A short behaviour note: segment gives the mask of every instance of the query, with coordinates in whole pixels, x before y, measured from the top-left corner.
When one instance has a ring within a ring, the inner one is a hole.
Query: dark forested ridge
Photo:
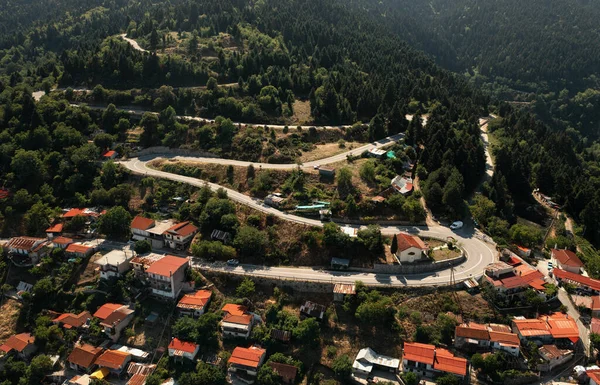
[[[18,139],[43,128],[51,137],[42,148],[28,147],[42,159],[56,146],[55,129],[60,123],[92,140],[97,127],[123,141],[126,129],[134,124],[126,114],[119,115],[113,110],[101,116],[92,112],[84,129],[47,110],[33,119],[30,114],[42,107],[26,96],[31,90],[58,87],[86,87],[94,90],[86,96],[56,93],[52,96],[59,107],[61,98],[94,103],[132,105],[163,112],[160,119],[142,119],[142,145],[182,146],[191,137],[200,149],[231,152],[218,127],[196,130],[167,118],[175,113],[215,117],[220,115],[236,121],[285,123],[292,114],[295,100],[309,100],[311,120],[318,124],[370,122],[368,139],[406,131],[408,143],[417,147],[424,191],[432,209],[454,215],[462,213],[462,198],[476,186],[483,172],[484,156],[476,120],[487,113],[489,99],[496,110],[503,100],[523,100],[545,125],[513,109],[501,106],[505,131],[499,131],[501,150],[498,168],[510,180],[503,185],[515,200],[522,192],[539,186],[557,197],[577,219],[583,220],[588,200],[594,204],[594,163],[600,118],[596,74],[598,60],[593,23],[597,6],[591,3],[567,0],[545,4],[536,1],[521,5],[511,0],[490,3],[471,0],[422,2],[357,0],[349,1],[290,0],[249,3],[241,0],[217,1],[170,0],[165,2],[97,0],[85,3],[13,1],[0,11],[0,28],[7,31],[0,40],[0,85],[2,101],[2,129],[8,134],[3,143],[5,186],[17,188],[9,160],[24,146]],[[404,119],[406,113],[428,116],[428,127]],[[121,32],[136,40],[147,52],[138,51],[118,36]],[[580,183],[557,186],[562,178],[590,175]],[[568,152],[555,155],[557,143],[572,143]],[[245,148],[260,146],[259,139],[243,138]],[[536,151],[515,153],[518,143]],[[78,188],[79,194],[91,194],[96,187]],[[51,9],[45,18],[40,16],[42,5]],[[441,67],[466,74],[466,79]],[[58,192],[64,188],[50,185]]]
[[[162,111],[159,117],[147,116],[139,124],[143,130],[139,143],[144,146],[160,145],[181,146],[194,137],[199,148],[229,154],[237,146],[254,150],[262,141],[247,135],[231,141],[240,129],[230,123],[196,128],[174,121],[175,112],[212,117],[219,115],[236,120],[260,123],[284,120],[292,111],[294,100],[308,100],[312,122],[326,124],[371,122],[364,137],[373,140],[406,130],[408,143],[417,148],[423,173],[432,172],[435,183],[449,199],[437,202],[441,211],[457,212],[462,204],[461,198],[471,191],[483,173],[484,155],[477,126],[477,118],[486,112],[486,100],[461,77],[439,67],[425,54],[410,47],[392,28],[379,22],[378,16],[364,13],[342,1],[293,0],[256,2],[211,0],[201,1],[175,0],[161,2],[103,1],[84,3],[44,2],[54,10],[45,18],[40,17],[40,2],[11,2],[1,13],[2,28],[16,30],[0,39],[0,125],[2,129],[0,166],[3,186],[23,197],[31,194],[42,219],[59,205],[123,204],[129,195],[119,174],[107,181],[92,159],[115,141],[124,142],[127,130],[139,122],[111,107],[102,113],[75,109],[66,102],[74,99],[74,91],[57,92],[37,103],[31,96],[31,90],[84,86],[93,89],[86,100],[98,103],[122,102]],[[30,222],[30,205],[11,201],[4,201],[4,232],[14,232],[21,223],[29,234],[39,234],[46,221]],[[125,32],[149,52],[136,50],[119,36]],[[410,123],[404,118],[407,113],[430,116],[426,129],[417,117]],[[217,84],[232,84],[236,87],[221,87]],[[9,17],[14,10],[19,18]]]

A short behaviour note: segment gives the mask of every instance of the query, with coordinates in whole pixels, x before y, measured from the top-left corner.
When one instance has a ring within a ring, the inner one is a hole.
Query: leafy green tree
[[[15,182],[18,187],[23,187],[31,192],[42,184],[45,172],[45,168],[41,160],[38,152],[34,151],[28,151],[21,149],[14,154],[11,163],[11,169],[15,177]]]
[[[345,196],[346,195],[353,191],[354,187],[352,183],[352,173],[349,168],[343,167],[337,171],[337,179],[338,189],[341,195]]]
[[[192,254],[196,257],[208,260],[226,260],[234,258],[236,255],[236,251],[233,247],[225,245],[218,241],[205,241],[203,240],[192,244],[191,249]]]
[[[257,376],[257,384],[262,385],[280,385],[280,376],[274,371],[270,365],[263,365],[259,370]]]
[[[406,372],[401,375],[401,376],[403,380],[406,385],[418,385],[419,383],[419,379],[417,375],[415,373],[411,372]]]
[[[292,335],[303,345],[310,347],[314,347],[318,346],[319,342],[320,334],[320,326],[317,320],[313,318],[307,318],[306,320],[300,321],[294,329],[293,328]]]
[[[368,161],[362,164],[360,168],[359,174],[362,179],[367,183],[371,183],[369,184],[375,183],[375,175],[376,177],[375,169],[375,165],[373,160],[368,160]]]
[[[251,226],[243,226],[238,230],[233,243],[235,248],[244,256],[251,256],[262,255],[267,247],[268,241],[265,233]]]
[[[437,378],[436,381],[438,385],[459,385],[460,383],[459,379],[454,375],[452,374],[446,374],[442,376]]]
[[[236,289],[236,295],[239,297],[243,298],[247,298],[252,297],[255,292],[255,282],[250,279],[246,277],[243,280],[238,286]]]
[[[346,215],[349,217],[356,217],[358,214],[358,207],[354,198],[352,195],[348,195],[345,204],[346,202]]]
[[[376,225],[368,225],[366,229],[362,229],[358,231],[357,235],[357,239],[363,244],[368,251],[374,254],[378,254],[382,252],[384,247],[383,240],[380,227]]]
[[[99,218],[99,228],[100,232],[110,238],[116,238],[121,239],[128,238],[130,231],[130,226],[132,218],[130,213],[120,206],[116,206],[108,210],[106,214]]]
[[[142,254],[150,252],[152,249],[151,243],[149,241],[145,240],[138,240],[137,242],[136,240],[134,247],[134,251],[138,254]]]
[[[333,360],[332,365],[332,369],[336,375],[342,378],[346,378],[351,374],[352,370],[352,362],[347,354],[342,354],[344,355],[339,356]]]
[[[494,216],[496,211],[496,206],[494,202],[488,198],[482,195],[476,195],[474,199],[474,203],[470,206],[470,210],[473,217],[479,224],[485,227],[488,223],[488,219]]]
[[[52,363],[51,359],[46,355],[42,354],[34,357],[31,361],[27,369],[28,383],[33,385],[36,384],[40,384],[45,375],[49,373],[52,369]]]

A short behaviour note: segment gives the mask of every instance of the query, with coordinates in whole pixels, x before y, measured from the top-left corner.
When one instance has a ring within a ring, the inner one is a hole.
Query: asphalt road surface
[[[319,282],[353,282],[359,279],[368,285],[403,286],[430,286],[445,285],[450,283],[451,269],[442,270],[432,273],[408,275],[329,271],[321,269],[286,267],[272,267],[249,265],[241,265],[237,267],[224,266],[222,263],[204,264],[195,263],[195,266],[208,270],[223,271],[235,274],[242,274],[283,279],[290,279]],[[410,226],[381,226],[382,233],[386,235],[392,235],[402,231],[407,231],[424,236],[430,236],[440,238],[454,237],[467,255],[467,260],[462,264],[454,268],[455,281],[467,280],[471,277],[480,277],[486,265],[495,261],[497,253],[494,246],[486,243],[477,238],[474,230],[465,228],[455,231],[443,226],[422,227]],[[261,201],[222,186],[195,178],[180,175],[157,170],[148,167],[147,162],[156,157],[152,156],[140,159],[136,158],[121,162],[122,165],[137,174],[172,180],[200,187],[206,185],[214,190],[221,188],[226,190],[229,198],[252,208],[278,217],[283,219],[302,224],[321,227],[323,223],[318,220],[286,213],[268,206]],[[220,159],[221,164],[226,160]],[[362,227],[356,225],[352,227]]]

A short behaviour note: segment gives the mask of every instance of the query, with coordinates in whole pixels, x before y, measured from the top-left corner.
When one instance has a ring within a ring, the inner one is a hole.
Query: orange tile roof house
[[[94,248],[90,246],[88,246],[78,243],[71,243],[66,247],[65,251],[66,255],[71,256],[69,257],[84,258],[89,257],[90,255],[94,253]]]
[[[6,245],[6,249],[8,249],[9,257],[15,265],[25,267],[34,265],[38,263],[41,257],[46,256],[49,243],[45,238],[28,237],[24,236],[11,238]]]
[[[61,236],[56,237],[52,238],[52,242],[54,245],[54,247],[65,249],[70,244],[74,242],[74,240],[73,239]]]
[[[153,249],[164,248],[165,235],[164,232],[173,226],[174,222],[171,220],[156,221],[152,219],[139,216],[133,218],[130,226],[133,240],[144,240],[150,242]]]
[[[66,329],[79,328],[87,326],[87,322],[93,317],[88,311],[84,311],[76,315],[72,313],[64,313],[55,318],[52,322],[61,326]]]
[[[225,314],[221,324],[221,329],[224,337],[237,337],[248,338],[250,335],[253,327],[254,317],[252,314],[247,312],[247,308],[241,305],[227,304],[222,308]]]
[[[465,377],[468,371],[468,361],[463,358],[457,357],[447,350],[442,348],[437,348],[433,345],[418,343],[413,343],[405,342],[402,365],[402,370],[406,372],[413,372],[421,375],[430,377],[440,373],[447,373],[455,375],[461,378]]]
[[[410,234],[404,233],[399,233],[395,236],[397,245],[397,249],[395,253],[396,256],[401,263],[409,263],[413,262],[418,261],[425,257],[427,252],[428,248],[422,240],[418,237]]]
[[[231,374],[241,378],[245,382],[249,384],[253,383],[258,371],[258,370],[263,363],[266,357],[266,350],[256,346],[252,346],[248,348],[237,347],[233,350],[232,354],[228,361],[229,366],[229,370]]]
[[[513,330],[519,337],[521,341],[528,340],[537,340],[549,344],[558,339],[566,339],[576,344],[579,339],[579,333],[577,325],[574,319],[566,314],[558,313],[554,313],[550,315],[543,315],[535,319],[514,318],[512,322],[513,326]]]
[[[35,337],[28,333],[22,333],[9,337],[0,347],[0,353],[7,354],[14,354],[23,359],[26,359],[32,355],[37,349],[35,342]]]
[[[583,263],[574,252],[569,250],[563,249],[552,249],[551,255],[551,259],[555,266],[559,267],[561,269],[574,273],[580,273],[582,268],[585,267]]]
[[[100,368],[105,368],[109,370],[112,374],[120,375],[124,372],[132,358],[130,354],[123,352],[115,350],[107,350],[103,353],[96,359],[95,364]]]
[[[102,306],[92,315],[100,320],[100,325],[104,327],[105,334],[115,342],[118,340],[123,329],[125,329],[134,317],[134,310],[129,308],[127,305],[108,303]]]
[[[189,267],[189,258],[167,255],[159,258],[150,263],[144,272],[145,280],[149,283],[152,290],[152,294],[156,296],[173,300],[177,299],[183,287],[185,279],[186,272]],[[132,263],[138,263],[133,260]]]
[[[67,360],[71,369],[88,373],[91,373],[97,365],[95,363],[98,357],[102,354],[103,350],[102,348],[93,346],[88,344],[83,344],[79,345],[76,345],[68,357]]]
[[[165,231],[165,244],[172,249],[181,250],[186,250],[191,242],[194,236],[198,232],[198,228],[189,222],[182,222],[175,225]]]
[[[597,293],[600,292],[600,280],[595,279],[585,276],[567,271],[561,269],[555,268],[552,273],[556,279],[560,282],[565,282],[577,285],[578,286],[586,288],[593,291]]]
[[[600,385],[600,369],[589,369],[585,371],[587,372],[586,373],[589,378],[589,385]]]
[[[226,314],[237,315],[243,315],[248,312],[247,311],[247,307],[243,306],[244,305],[232,304],[227,304],[223,306],[222,311],[226,313]]]
[[[492,325],[488,324],[484,325],[471,322],[458,325],[455,329],[455,335],[454,346],[457,348],[472,351],[495,350],[502,350],[514,356],[518,356],[520,351],[520,341],[518,335],[511,332],[509,325]]]
[[[212,296],[212,292],[208,290],[199,290],[191,294],[185,294],[179,301],[177,305],[177,309],[180,315],[185,316],[198,317],[202,315],[205,311],[209,303]]]
[[[181,358],[186,358],[190,360],[194,360],[198,353],[200,348],[198,344],[191,342],[181,340],[177,338],[173,338],[168,346],[168,352],[170,357]]]
[[[63,230],[63,224],[61,223],[56,223],[48,228],[45,232],[46,232],[48,239],[51,239],[61,234]]]

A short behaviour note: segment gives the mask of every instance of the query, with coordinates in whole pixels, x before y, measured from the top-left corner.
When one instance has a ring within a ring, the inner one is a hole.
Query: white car
[[[455,221],[450,225],[450,229],[454,230],[459,229],[463,227],[463,222],[461,221]]]

